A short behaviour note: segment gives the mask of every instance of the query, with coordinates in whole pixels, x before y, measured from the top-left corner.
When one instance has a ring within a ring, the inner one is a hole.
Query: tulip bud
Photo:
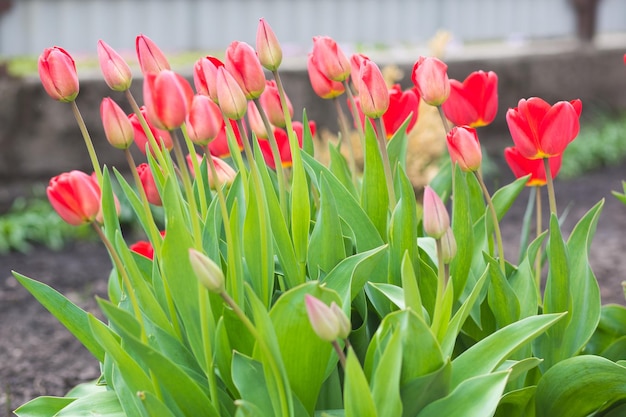
[[[331,308],[320,300],[306,293],[305,300],[306,308],[310,323],[315,333],[323,340],[329,342],[334,342],[339,337],[341,330],[341,325],[337,316],[331,309]]]
[[[245,95],[246,99],[254,99],[259,97],[265,88],[266,82],[265,74],[254,49],[246,43],[242,42],[234,41],[227,47],[224,64],[226,68],[238,83]]]
[[[342,95],[345,91],[345,87],[343,83],[331,80],[322,73],[318,66],[314,56],[311,52],[308,56],[307,65],[307,70],[312,87],[315,93],[320,97],[324,99],[331,99]]]
[[[232,184],[237,174],[237,172],[226,162],[220,158],[212,155],[211,156],[217,176],[217,181],[214,180],[212,170],[207,165],[207,176],[210,188],[215,189],[217,184],[221,185]],[[195,173],[192,160],[191,155],[187,155],[186,160],[187,160],[187,164],[192,175],[195,179]],[[199,165],[201,164],[203,157],[196,153],[196,157]]]
[[[119,91],[125,91],[130,87],[132,80],[132,75],[130,67],[126,62],[116,51],[103,41],[99,39],[97,46],[97,50],[100,67],[106,83],[112,90]]]
[[[433,106],[438,106],[445,102],[450,93],[450,84],[447,72],[447,65],[439,59],[432,57],[420,57],[414,65],[412,72],[412,80],[417,89],[422,99],[427,103]]]
[[[255,135],[258,139],[268,139],[268,133],[266,129],[260,113],[256,105],[253,101],[249,101],[248,104],[247,116],[248,124]],[[273,132],[275,130],[275,126],[271,126]]]
[[[341,82],[347,80],[351,72],[350,62],[336,42],[331,38],[327,36],[315,36],[313,39],[313,49],[312,53],[317,61],[319,70],[329,79],[334,81]]]
[[[61,48],[56,46],[51,48],[46,48],[39,57],[38,62],[38,71],[43,87],[50,97],[56,100],[64,102],[71,102],[75,100],[79,92],[79,84],[75,62],[68,52]]]
[[[339,337],[343,339],[347,339],[350,334],[352,327],[350,321],[342,309],[333,301],[330,306],[331,310],[334,312],[338,319],[340,326]]]
[[[247,110],[247,100],[245,94],[236,80],[225,67],[219,67],[217,74],[217,93],[219,105],[224,115],[229,118],[235,120],[241,119],[245,114]]]
[[[368,117],[375,119],[381,117],[387,110],[389,106],[389,91],[379,67],[371,60],[363,61],[359,75],[360,84],[359,91],[359,98],[362,111]]]
[[[140,111],[147,123],[151,133],[154,137],[157,144],[164,146],[168,150],[173,149],[173,142],[170,133],[165,130],[158,129],[152,125],[148,118],[147,111],[145,106],[141,106]],[[146,146],[149,142],[148,136],[144,130],[138,117],[136,114],[132,113],[129,118],[134,131],[134,141],[135,143],[142,153],[146,154]]]
[[[144,99],[150,121],[158,128],[166,130],[172,130],[179,127],[185,122],[194,94],[190,85],[186,79],[180,75],[170,70],[164,70],[158,73],[149,73],[145,74],[143,89]]]
[[[102,100],[100,108],[100,114],[104,129],[105,135],[109,143],[116,148],[121,149],[128,149],[134,140],[134,130],[132,125],[126,114],[118,104],[108,96]]]
[[[260,97],[260,102],[271,124],[280,127],[285,127],[286,123],[279,91],[275,80],[267,80],[265,89]],[[294,112],[291,102],[286,95],[285,98],[288,108],[289,115],[293,118]]]
[[[276,71],[279,67],[282,61],[282,49],[275,34],[269,24],[261,17],[257,30],[256,43],[256,49],[261,65],[270,71]]]
[[[223,62],[216,58],[211,56],[200,58],[194,65],[193,72],[194,85],[198,94],[208,95],[216,104],[218,102],[216,85],[217,81],[217,69],[222,66],[225,66]]]
[[[220,107],[207,96],[198,94],[192,99],[191,107],[186,119],[186,123],[189,137],[192,142],[200,146],[205,146],[211,141],[217,137],[223,125],[223,119]]]
[[[430,186],[426,186],[424,190],[423,201],[423,228],[426,234],[433,238],[438,239],[442,237],[450,227],[450,222],[448,213],[446,208],[442,201],[435,191]]]
[[[165,55],[155,43],[145,35],[141,34],[136,37],[136,53],[141,70],[144,75],[147,73],[152,72],[157,73],[163,70],[171,70],[170,65]]]
[[[351,71],[351,78],[354,89],[359,93],[360,85],[360,71],[362,66],[365,61],[370,60],[367,56],[363,54],[353,54],[350,59]]]
[[[189,250],[189,259],[193,270],[201,284],[206,287],[209,291],[220,294],[225,291],[224,282],[225,280],[223,272],[219,266],[211,259],[203,253],[195,249],[191,248]]]
[[[97,182],[93,177],[83,172],[74,170],[53,177],[50,181],[46,191],[49,200],[52,206],[62,219],[66,222],[72,225],[79,225],[93,222],[96,218],[100,210],[101,202],[101,193]]]
[[[137,166],[137,172],[139,176],[141,183],[146,195],[148,202],[156,206],[162,206],[162,202],[161,197],[158,191],[153,174],[150,167],[147,163],[143,163]]]
[[[445,234],[441,238],[441,253],[440,255],[444,264],[449,264],[453,260],[455,256],[457,251],[457,247],[452,228],[448,228]]]
[[[465,172],[477,171],[481,167],[482,157],[481,146],[477,134],[476,129],[466,126],[459,126],[451,129],[446,138],[448,150],[453,164],[456,163]]]

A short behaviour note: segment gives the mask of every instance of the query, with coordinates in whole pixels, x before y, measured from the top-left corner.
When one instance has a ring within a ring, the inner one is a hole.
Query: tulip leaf
[[[626,307],[621,305],[614,304],[602,305],[600,320],[598,325],[594,333],[585,347],[584,354],[594,354],[604,356],[604,352],[614,343],[622,339],[626,333]],[[618,359],[616,358],[608,358],[611,359]]]
[[[289,135],[292,154],[292,180],[290,198],[291,234],[295,256],[300,273],[298,282],[305,282],[306,267],[309,239],[311,212],[309,190],[309,186],[306,173],[303,164],[303,159],[305,155],[298,146],[297,140],[294,140],[295,133]]]
[[[392,171],[395,171],[396,167],[400,167],[405,170],[406,168],[406,160],[408,144],[408,138],[407,129],[413,114],[410,114],[407,118],[388,141],[387,144],[387,150],[390,166]]]
[[[378,417],[377,409],[365,375],[357,357],[353,350],[349,350],[347,357],[345,369],[344,397],[345,407],[345,413],[346,417]]]
[[[593,415],[598,411],[607,410],[612,406],[626,401],[626,368],[602,357],[590,355],[584,355],[566,359],[556,364],[547,371],[539,381],[536,394],[536,403],[537,417],[557,416],[582,417]]]
[[[488,303],[494,315],[496,322],[496,328],[502,328],[518,320],[520,313],[520,303],[514,291],[507,280],[495,259],[485,254],[487,260],[490,279],[490,285],[488,291]]]
[[[499,404],[494,417],[535,417],[535,406],[534,397],[535,399],[536,386],[532,385],[523,388],[505,393],[502,397]]]
[[[56,417],[71,417],[87,415],[95,415],[105,417],[125,417],[126,415],[120,404],[118,397],[114,391],[100,391],[77,399],[54,415]],[[162,415],[165,417],[172,415],[164,412]]]
[[[353,177],[356,173],[353,174],[344,155],[340,152],[341,144],[335,145],[329,141],[328,145],[329,159],[329,169],[340,183],[356,198],[358,195]],[[345,140],[351,140],[349,138]]]
[[[254,407],[255,410],[253,414],[243,413],[245,415],[269,416],[274,414],[272,404],[265,379],[263,368],[261,363],[234,350],[232,362],[232,379],[236,386],[241,396],[241,401]]]
[[[381,416],[402,416],[402,402],[400,394],[400,379],[402,368],[403,349],[402,342],[402,335],[399,330],[394,330],[391,334],[386,346],[379,359],[378,364],[371,378],[372,396],[377,409],[377,414]]]
[[[381,318],[394,311],[405,308],[404,293],[403,288],[395,285],[384,283],[378,283],[368,282],[365,287],[366,295]]]
[[[398,167],[396,171],[396,183],[399,190],[399,198],[391,217],[389,228],[388,236],[390,247],[389,277],[387,282],[397,285],[402,285],[402,266],[403,258],[407,256],[413,268],[417,268],[417,248],[415,244],[417,240],[418,220],[416,198],[413,186],[402,168]]]
[[[389,196],[382,156],[378,144],[377,134],[372,125],[371,121],[367,118],[365,134],[364,167],[361,190],[361,206],[367,214],[383,239],[386,240],[387,236],[387,225],[389,206]]]
[[[41,396],[27,402],[14,410],[14,414],[19,417],[46,417],[53,416],[67,406],[76,400],[76,398],[70,397],[63,397]]]
[[[497,215],[498,220],[501,220],[515,201],[521,192],[525,189],[527,182],[527,177],[522,177],[503,187],[498,190],[493,194],[492,199]],[[491,222],[491,216],[487,214],[488,221]],[[493,225],[489,224],[490,230]]]
[[[467,282],[474,252],[474,242],[471,212],[470,207],[470,197],[464,174],[457,165],[455,165],[454,198],[452,206],[452,231],[455,239],[463,239],[463,241],[456,244],[457,251],[450,265],[450,274],[454,284],[455,292],[455,298],[458,299],[465,289]]]
[[[411,308],[421,319],[425,321],[424,316],[424,308],[422,304],[421,296],[419,289],[416,274],[407,250],[402,260],[401,267],[402,272],[401,273],[402,284],[405,308]]]

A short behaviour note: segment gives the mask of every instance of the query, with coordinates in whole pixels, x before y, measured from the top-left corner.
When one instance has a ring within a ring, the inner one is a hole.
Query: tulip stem
[[[344,370],[345,370],[346,364],[346,356],[343,350],[339,344],[337,340],[332,341],[332,343],[334,349],[338,356],[341,365]]]
[[[537,238],[541,235],[542,231],[542,209],[541,194],[541,190],[540,186],[535,186],[534,188],[536,192],[536,234]],[[535,270],[537,287],[540,295],[541,287],[541,279],[542,259],[541,251],[539,251],[536,256],[535,263]]]
[[[354,97],[354,96],[347,80],[343,80],[343,84],[348,97],[348,101],[350,105],[350,108],[354,123],[357,127],[357,129],[361,141],[361,145],[363,150],[365,149],[365,142],[364,131],[363,127],[361,123],[359,114]]]
[[[204,290],[204,286],[198,281],[198,289],[201,331],[204,349],[206,371],[205,372],[209,386],[209,393],[211,402],[218,411],[219,409],[219,398],[217,388],[217,384],[214,369],[213,351],[211,341],[211,335],[209,329],[210,324],[214,331],[214,320],[210,306],[210,302],[208,299],[209,294]]]
[[[479,171],[473,171],[481,187],[491,215],[498,250],[499,260],[500,267],[503,273],[506,277],[505,260],[504,251],[500,227],[499,228],[499,223],[496,210],[488,190],[481,175]]]
[[[356,163],[353,143],[350,131],[346,117],[340,102],[337,97],[333,98],[338,116],[339,121],[339,125],[341,133],[341,137],[340,144],[345,142],[348,152],[348,161],[350,169],[352,180],[356,189],[357,185],[357,176]]]
[[[439,114],[442,121],[443,126],[445,130],[446,136],[451,129],[450,125],[443,111],[442,106],[437,106],[437,109]]]
[[[546,176],[547,185],[549,201],[550,211],[553,214],[557,215],[557,209],[555,193],[554,185],[550,166],[549,162],[549,158],[543,158],[543,160]]]
[[[377,139],[382,159],[383,167],[388,191],[389,205],[390,211],[392,211],[396,204],[396,200],[394,187],[392,170],[391,170],[389,158],[387,150],[386,136],[385,129],[382,117],[378,117],[376,120],[378,127]]]
[[[194,177],[198,185],[198,195],[200,202],[201,219],[204,219],[208,210],[207,201],[205,190],[205,184],[204,186],[205,177],[204,173],[201,173],[197,158],[197,154],[193,143],[190,139],[187,132],[186,126],[184,123],[181,128],[186,145],[188,149],[193,169],[195,174]]]
[[[77,105],[75,101],[71,101],[71,105],[73,113],[77,121],[80,130],[86,145],[93,167],[96,174],[99,186],[102,186],[102,171],[90,136],[83,118]]]
[[[436,297],[431,326],[434,334],[439,338],[439,335],[445,333],[445,329],[449,320],[451,312],[443,310],[445,306],[444,297],[447,285],[447,279],[445,265],[443,258],[442,245],[441,238],[435,239],[438,263],[438,271]]]

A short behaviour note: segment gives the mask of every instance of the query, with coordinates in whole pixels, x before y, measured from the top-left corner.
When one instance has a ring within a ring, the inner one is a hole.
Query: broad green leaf
[[[520,310],[519,319],[538,314],[540,297],[537,278],[535,275],[535,260],[538,255],[538,251],[547,235],[545,231],[531,243],[528,247],[521,262],[515,271],[509,276],[508,281],[516,296],[519,301]]]
[[[117,208],[115,199],[112,188],[111,180],[108,168],[105,166],[103,170],[101,189],[101,207],[104,224],[104,231],[109,241],[113,243],[116,232],[120,232],[121,233]]]
[[[508,325],[480,341],[462,353],[452,361],[452,374],[453,386],[457,386],[463,381],[473,377],[491,372],[499,366],[511,354],[526,343],[539,335],[559,320],[564,317],[564,313],[558,314],[547,314],[529,317]]]
[[[400,379],[402,368],[402,359],[403,355],[402,344],[402,337],[400,329],[392,332],[389,340],[378,362],[378,365],[374,371],[371,379],[372,395],[377,412],[377,415],[390,417],[402,415],[402,402],[400,394]]]
[[[137,393],[145,410],[148,416],[171,417],[176,417],[176,415],[164,405],[162,401],[154,394],[150,392],[144,392],[140,393]]]
[[[353,175],[344,156],[340,153],[340,145],[336,146],[329,142],[328,145],[328,150],[330,158],[329,169],[340,183],[356,198],[358,194],[352,177]],[[350,138],[345,139],[350,141]]]
[[[291,149],[292,149],[292,178],[290,198],[291,234],[295,256],[301,275],[299,282],[303,282],[306,268],[309,239],[311,212],[309,190],[309,185],[303,163],[303,157],[308,154],[301,152],[294,134],[289,136]]]
[[[413,116],[411,113],[387,142],[387,152],[392,172],[396,172],[397,167],[400,167],[404,170],[406,170],[406,160],[408,144],[408,139],[407,130],[410,120]]]
[[[228,333],[224,324],[224,317],[220,317],[216,327],[215,336],[214,359],[216,368],[219,372],[222,381],[234,399],[235,398],[241,397],[232,379],[232,356],[233,349],[230,344]]]
[[[509,375],[509,371],[501,371],[472,377],[464,380],[447,396],[428,405],[418,414],[418,417],[465,417],[469,416],[476,417],[491,417],[495,413],[497,406],[506,384]]]
[[[451,364],[448,360],[438,369],[428,374],[409,380],[401,386],[401,395],[403,403],[403,417],[409,417],[416,416],[426,405],[431,403],[448,395],[450,391]]]
[[[453,281],[455,290],[455,299],[458,299],[464,291],[468,278],[474,252],[473,222],[470,207],[470,196],[466,181],[466,177],[456,164],[455,167],[454,196],[451,215],[452,221],[451,227],[456,240],[464,239],[457,243],[457,252],[454,258],[450,264],[450,274]]]
[[[242,401],[248,404],[254,405],[254,408],[261,414],[251,414],[244,412],[243,415],[249,415],[268,416],[273,415],[273,409],[266,383],[262,364],[253,359],[234,351],[232,362],[232,379],[236,386],[241,396]]]
[[[367,214],[378,231],[383,240],[387,240],[387,225],[389,206],[389,196],[381,152],[378,143],[377,134],[368,118],[366,118],[365,139],[364,166],[361,191],[361,206]]]
[[[486,254],[484,254],[487,261],[490,278],[490,285],[488,291],[488,303],[495,317],[497,328],[502,328],[518,320],[520,315],[520,303],[514,291],[507,280],[495,259]]]
[[[411,308],[421,319],[425,321],[423,310],[424,310],[414,269],[411,261],[407,252],[406,251],[401,264],[401,274],[405,308]]]
[[[67,406],[76,400],[76,398],[70,397],[61,397],[41,396],[29,401],[17,408],[14,412],[15,415],[19,417],[48,417],[53,416]]]
[[[80,341],[99,362],[103,362],[105,349],[100,344],[91,331],[89,325],[89,314],[74,304],[68,299],[57,291],[47,285],[27,277],[16,272],[13,272],[14,277],[25,288],[54,316]]]
[[[626,368],[601,357],[589,355],[582,355],[563,360],[549,369],[538,382],[536,396],[536,403],[537,417],[559,416],[578,417],[586,417],[599,410],[604,410],[615,404],[626,401]]]
[[[114,391],[100,391],[78,399],[53,416],[58,417],[95,416],[108,417],[127,417],[121,406],[118,397]],[[163,413],[163,415],[165,417],[169,414]]]
[[[387,282],[397,285],[402,285],[402,268],[403,258],[408,254],[408,259],[414,269],[417,265],[417,249],[416,244],[417,240],[418,220],[416,198],[413,186],[402,168],[398,167],[395,178],[398,191],[398,201],[392,215],[390,222],[388,236],[390,248],[389,277]]]
[[[365,291],[374,308],[378,313],[381,318],[394,311],[405,308],[404,297],[404,292],[403,288],[391,284],[383,283],[378,283],[368,282],[365,287]]]
[[[535,417],[535,406],[534,402],[536,386],[532,385],[518,390],[508,392],[504,394],[499,404],[494,417]]]
[[[492,199],[497,215],[498,220],[501,220],[515,201],[521,192],[521,191],[525,189],[527,182],[527,177],[522,177],[499,189],[493,194]],[[490,222],[491,220],[491,216],[487,216]]]
[[[378,417],[377,410],[367,380],[354,351],[349,350],[347,357],[345,369],[344,397],[345,405],[345,413],[346,417]]]
[[[626,335],[626,307],[621,305],[613,304],[603,305],[601,311],[601,315],[599,323],[594,333],[585,347],[583,353],[588,354],[593,354],[605,356],[601,354],[615,342],[618,341]]]

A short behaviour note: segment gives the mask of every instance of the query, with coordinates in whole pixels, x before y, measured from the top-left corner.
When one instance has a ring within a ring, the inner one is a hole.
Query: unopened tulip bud
[[[185,122],[194,94],[189,82],[182,76],[170,70],[164,70],[158,73],[149,73],[145,74],[143,89],[144,99],[150,121],[158,128],[166,130],[172,130],[179,127]]]
[[[329,342],[333,342],[340,336],[340,327],[341,325],[337,316],[331,309],[331,308],[320,300],[306,293],[305,300],[306,308],[310,323],[315,333],[323,340]]]
[[[452,228],[448,228],[446,232],[441,238],[441,252],[442,260],[445,264],[449,264],[453,260],[455,256],[457,251],[457,247]]]
[[[215,181],[212,171],[209,166],[207,168],[208,174],[207,178],[208,178],[210,188],[215,189],[217,185],[231,185],[237,174],[235,170],[226,162],[220,158],[212,155],[211,156],[217,176],[217,181]],[[187,155],[186,159],[189,170],[194,178],[196,174],[192,163],[191,155]],[[202,155],[196,154],[196,156],[199,166],[203,160]]]
[[[446,208],[439,196],[437,194],[430,186],[426,186],[424,190],[423,201],[423,229],[428,236],[438,239],[442,237],[450,227],[450,222],[448,213]]]
[[[477,134],[476,129],[466,126],[459,126],[451,129],[446,138],[448,150],[453,164],[457,163],[463,172],[469,172],[476,171],[480,168],[482,160],[482,153],[480,143]]]
[[[38,62],[38,71],[43,86],[48,95],[54,99],[63,102],[71,102],[75,100],[79,92],[79,84],[75,62],[69,53],[62,48],[56,46],[51,48],[46,48],[39,57]]]
[[[142,186],[146,195],[148,202],[156,206],[162,206],[162,202],[161,197],[158,191],[153,174],[150,167],[147,163],[143,163],[137,166],[137,172],[139,176]]]
[[[271,124],[280,127],[285,127],[286,123],[279,91],[275,80],[268,80],[266,83],[266,87],[259,100]],[[294,112],[293,107],[289,98],[290,97],[285,96],[289,114],[293,119]]]
[[[226,68],[238,83],[245,95],[246,99],[254,99],[260,97],[265,88],[266,80],[263,68],[255,51],[250,45],[244,42],[233,41],[227,49],[224,63]]]
[[[333,301],[330,306],[331,310],[334,312],[338,319],[340,327],[339,337],[343,339],[347,339],[350,334],[352,327],[350,321],[342,309]]]
[[[371,60],[363,61],[359,75],[360,84],[359,89],[359,98],[362,111],[366,116],[375,119],[380,117],[386,112],[389,107],[389,90],[382,74],[378,66]]]
[[[244,116],[247,110],[247,100],[245,94],[236,80],[225,67],[219,67],[217,74],[217,93],[219,105],[224,115],[233,120],[239,120]]]
[[[150,72],[154,72],[157,73],[163,70],[167,70],[171,69],[170,65],[165,55],[157,45],[149,38],[142,34],[136,37],[136,53],[141,70],[144,75]]]
[[[217,58],[210,56],[205,57],[201,58],[194,64],[193,73],[194,85],[198,94],[208,95],[216,104],[218,101],[216,84],[217,86],[217,69],[225,64]]]
[[[97,182],[92,176],[80,171],[75,170],[53,177],[50,181],[46,191],[49,200],[52,206],[62,219],[66,222],[72,225],[79,225],[93,222],[100,211],[101,201],[101,193]]]
[[[370,60],[367,56],[363,54],[353,54],[350,59],[351,71],[351,78],[354,89],[359,93],[360,81],[360,71],[362,66],[365,61]]]
[[[257,30],[256,41],[256,49],[261,65],[270,71],[276,71],[279,67],[282,61],[282,49],[275,34],[269,24],[261,17]]]
[[[427,103],[433,106],[438,106],[445,102],[450,93],[450,84],[447,72],[447,65],[439,59],[432,57],[420,57],[414,65],[412,72],[412,80],[418,91],[422,99]]]
[[[256,105],[253,101],[249,101],[248,104],[247,116],[248,124],[251,130],[255,135],[259,139],[268,139],[268,133],[265,126],[260,113]],[[276,128],[272,126],[272,132]]]
[[[219,266],[211,259],[203,253],[195,249],[191,248],[189,250],[189,259],[193,270],[201,284],[210,291],[219,294],[225,291],[224,282],[225,280],[223,272]]]
[[[313,49],[312,54],[314,55],[320,70],[328,79],[339,82],[347,80],[351,72],[350,62],[334,39],[327,36],[315,36],[313,39]]]
[[[315,57],[312,53],[309,53],[307,63],[307,70],[312,88],[318,96],[324,99],[331,99],[342,95],[345,91],[345,87],[343,83],[336,81],[330,80],[327,76],[323,74],[319,67]]]
[[[134,140],[134,130],[132,125],[126,114],[123,110],[114,100],[109,97],[107,97],[102,100],[100,108],[100,114],[104,129],[105,135],[109,143],[116,148],[121,149],[126,149],[130,147]]]
[[[223,125],[223,119],[220,107],[207,96],[198,94],[192,99],[191,107],[186,120],[188,135],[192,142],[200,146],[205,146],[218,136]]]
[[[106,83],[112,90],[119,91],[126,91],[131,86],[132,80],[132,75],[130,67],[122,57],[116,51],[103,41],[99,39],[97,46],[97,52],[101,71]]]

